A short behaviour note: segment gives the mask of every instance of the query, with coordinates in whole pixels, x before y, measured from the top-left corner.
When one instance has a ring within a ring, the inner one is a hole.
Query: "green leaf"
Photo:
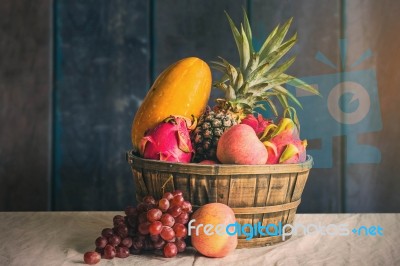
[[[220,65],[215,64],[215,65],[211,63],[211,68],[215,69],[223,73],[226,73],[226,69],[225,67],[221,67]]]
[[[244,30],[246,34],[249,44],[250,49],[250,53],[252,54],[254,53],[254,49],[252,43],[252,32],[251,28],[246,11],[243,7],[243,14]]]
[[[273,90],[278,91],[280,93],[281,93],[286,96],[301,108],[302,108],[302,105],[301,104],[295,96],[286,89],[283,87],[278,85],[273,88]]]
[[[292,38],[283,44],[275,51],[267,55],[261,60],[260,64],[262,64],[266,62],[270,63],[271,67],[273,67],[289,50],[293,47],[297,40],[297,34],[295,34]]]
[[[287,83],[290,85],[301,89],[309,92],[313,94],[321,96],[321,95],[318,90],[317,90],[313,87],[305,82],[297,78],[293,77],[293,79],[289,82]],[[284,74],[287,76],[290,76],[288,75]]]
[[[249,78],[253,73],[255,74],[254,70],[255,71],[259,65],[259,54],[257,53],[253,53],[251,57],[250,63],[249,63],[248,67],[245,72],[245,77],[246,75],[247,80],[249,80]]]
[[[280,27],[279,23],[269,35],[265,41],[264,42],[262,46],[259,51],[260,54],[264,51],[271,41],[275,36],[278,31]]]
[[[272,79],[280,75],[288,69],[294,62],[296,57],[294,56],[288,60],[281,65],[273,69],[268,73],[267,77],[268,79]]]
[[[281,27],[280,27],[274,36],[270,41],[268,45],[265,46],[263,50],[260,50],[260,56],[262,59],[266,57],[266,56],[280,47],[286,35],[293,20],[293,18],[291,18]]]
[[[246,81],[241,87],[239,90],[239,94],[242,95],[246,94],[247,93],[249,88],[249,85]]]
[[[286,75],[281,74],[281,75],[275,78],[271,79],[266,78],[260,79],[259,79],[257,83],[253,84],[254,83],[250,82],[250,87],[254,87],[260,84],[264,83],[268,83],[268,86],[265,87],[264,90],[265,91],[278,85],[281,85],[287,83],[293,79],[293,77]]]
[[[229,22],[230,27],[236,44],[239,54],[240,58],[242,58],[242,48],[241,50],[242,44],[242,37],[239,32],[234,23],[226,11],[224,11],[226,15]]]
[[[289,114],[289,118],[291,118],[294,122],[299,132],[300,132],[300,123],[298,119],[297,113],[295,108],[291,107],[289,107],[285,109],[283,113],[283,117],[287,117],[287,114]]]
[[[255,85],[252,86],[248,89],[252,92],[256,93],[261,91],[261,93],[258,93],[261,95],[262,92],[265,92],[264,88],[268,86],[270,84],[266,82],[264,83],[260,83],[256,85]]]
[[[229,79],[230,81],[230,77],[226,74],[224,74],[221,78],[219,82],[224,83],[228,81]]]
[[[274,103],[271,101],[273,100],[267,99],[265,100],[271,109],[275,116],[278,116],[278,112],[276,107]]]
[[[243,25],[241,25],[242,44],[242,52],[241,69],[243,73],[245,72],[249,64],[250,60],[251,53],[250,51],[249,44],[248,40],[244,31]]]
[[[243,76],[242,72],[239,71],[238,74],[237,80],[235,84],[234,85],[234,89],[235,87],[238,91],[240,89],[243,84]]]
[[[268,63],[270,62],[266,62],[266,63],[261,64],[253,71],[252,72],[248,77],[248,81],[250,82],[257,79],[262,76],[269,71],[272,66]]]
[[[287,108],[290,107],[287,100],[286,96],[282,94],[280,94],[276,96],[278,99],[280,103],[284,110],[285,109]]]
[[[228,91],[228,86],[224,83],[218,82],[216,83],[214,83],[213,86],[221,90],[226,93],[227,89]]]

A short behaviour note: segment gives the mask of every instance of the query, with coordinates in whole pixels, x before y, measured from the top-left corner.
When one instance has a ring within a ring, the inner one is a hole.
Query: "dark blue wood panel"
[[[248,1],[242,0],[233,2],[228,0],[221,0],[217,1],[209,0],[188,0],[184,1],[174,0],[165,0],[161,1],[155,1],[153,22],[154,28],[154,36],[153,79],[169,65],[182,58],[186,57],[195,56],[200,58],[207,62],[211,60],[216,60],[217,56],[221,56],[233,63],[238,64],[239,60],[235,43],[232,36],[224,10],[228,12],[233,19],[237,20],[242,17],[242,7],[246,7]],[[214,89],[211,95],[210,105],[214,104],[213,100],[220,94]],[[213,70],[213,78],[219,77],[217,72]]]
[[[400,133],[399,123],[400,119],[399,107],[400,97],[400,77],[398,73],[400,58],[399,48],[400,36],[394,32],[400,27],[398,16],[400,9],[400,1],[366,1],[352,0],[347,2],[345,15],[346,21],[347,54],[348,78],[353,78],[356,83],[361,84],[363,89],[368,93],[370,104],[368,112],[363,119],[364,125],[351,138],[347,138],[347,146],[350,150],[349,163],[346,167],[346,191],[346,212],[400,212],[400,166],[398,154],[400,147],[399,137]]]
[[[50,142],[50,109],[51,81],[50,77],[51,69],[51,27],[50,23],[51,15],[51,0],[39,0],[31,4],[24,1],[13,0],[11,1],[0,1],[0,151],[0,211],[43,211],[49,209],[49,196]]]
[[[330,87],[326,85],[326,77],[331,79],[328,81],[340,83],[341,78],[340,69],[333,69],[328,65],[322,63],[314,58],[318,52],[323,53],[334,64],[339,65],[339,48],[338,43],[341,36],[341,10],[340,1],[320,0],[307,0],[291,1],[273,0],[269,1],[259,0],[252,0],[251,5],[251,21],[254,26],[253,34],[256,47],[260,47],[267,36],[277,24],[282,24],[290,18],[294,18],[292,27],[288,35],[292,36],[296,31],[298,35],[298,41],[290,55],[296,55],[296,61],[288,71],[288,73],[303,79],[313,85],[318,85],[323,97],[314,96],[298,98],[304,107],[304,111],[298,110],[300,121],[302,125],[301,136],[309,140],[308,151],[314,156],[315,166],[311,171],[302,198],[302,203],[299,208],[299,212],[342,212],[343,199],[342,190],[343,181],[342,174],[343,140],[339,137],[341,133],[340,123],[330,123],[330,116],[326,109],[326,95]]]
[[[149,86],[149,2],[137,0],[103,1],[74,1],[60,0],[55,2],[55,86],[54,109],[55,114],[54,125],[54,193],[53,198],[55,210],[119,210],[134,202],[134,187],[130,169],[124,158],[125,151],[131,148],[130,131],[132,119]]]

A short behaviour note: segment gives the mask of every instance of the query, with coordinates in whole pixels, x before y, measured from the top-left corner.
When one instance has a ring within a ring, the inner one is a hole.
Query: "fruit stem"
[[[168,183],[169,182],[173,180],[173,176],[172,173],[164,183],[161,188],[162,192],[162,194],[163,196],[165,192],[165,188]],[[171,190],[175,190],[174,187],[174,185],[172,181],[172,185],[173,189]]]

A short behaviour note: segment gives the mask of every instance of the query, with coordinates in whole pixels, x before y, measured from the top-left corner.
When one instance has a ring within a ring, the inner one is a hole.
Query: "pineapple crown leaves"
[[[301,104],[293,94],[281,85],[288,84],[319,96],[319,92],[311,86],[299,79],[285,73],[286,70],[296,61],[294,56],[281,64],[277,65],[281,58],[287,54],[297,41],[297,32],[285,42],[286,37],[293,19],[292,17],[281,26],[279,25],[271,32],[262,45],[259,51],[255,51],[252,42],[252,32],[248,18],[245,9],[243,9],[243,22],[238,29],[226,11],[225,12],[239,53],[240,61],[240,66],[237,68],[221,57],[219,57],[220,61],[211,61],[211,66],[224,74],[220,81],[213,83],[215,87],[221,89],[225,94],[225,100],[229,102],[228,106],[235,109],[241,109],[246,113],[252,113],[254,108],[258,107],[266,110],[265,105],[269,105],[275,116],[279,116],[275,103],[272,99],[275,97],[281,105],[284,111],[284,117],[288,116],[298,122],[297,116],[294,108],[290,106],[289,101],[302,108]]]

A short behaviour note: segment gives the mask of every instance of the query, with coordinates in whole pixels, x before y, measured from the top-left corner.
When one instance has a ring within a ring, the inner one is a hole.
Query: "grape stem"
[[[162,194],[163,196],[165,192],[165,188],[168,183],[169,182],[173,180],[173,175],[170,175],[169,177],[164,183],[161,188],[162,192]],[[174,188],[174,184],[172,181],[172,188],[173,186],[172,191],[176,190]]]

